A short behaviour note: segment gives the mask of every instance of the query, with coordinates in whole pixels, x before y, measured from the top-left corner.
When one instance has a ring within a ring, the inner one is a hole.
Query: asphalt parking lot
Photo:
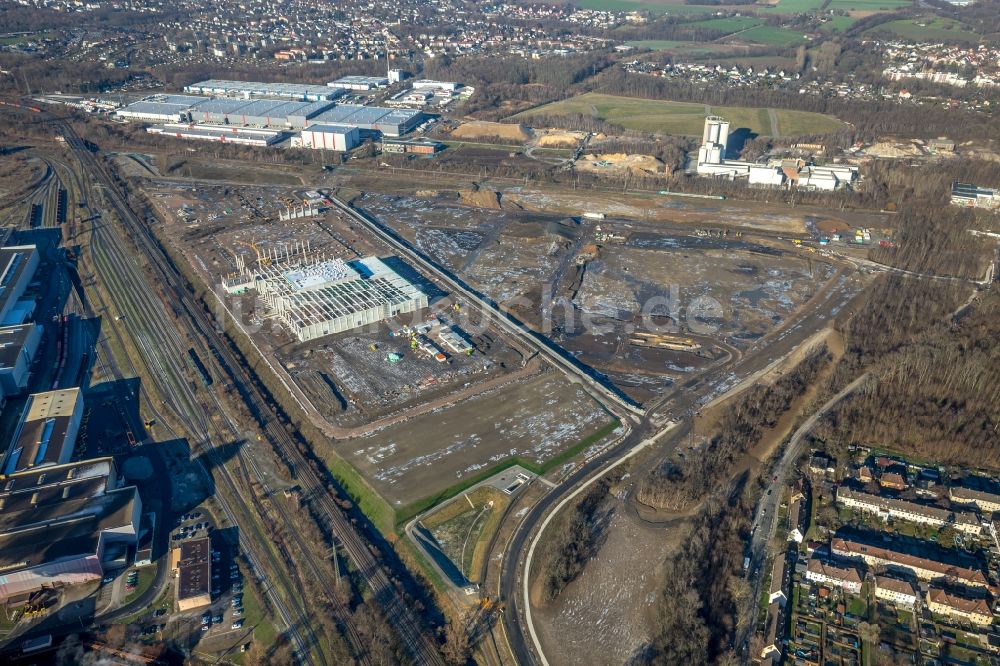
[[[178,527],[171,532],[171,547],[177,547],[187,539],[209,537],[211,544],[211,606],[177,615],[197,621],[204,641],[227,638],[227,634],[244,630],[244,607],[243,603],[244,585],[243,575],[238,558],[238,548],[216,530],[211,517],[204,511],[196,509],[181,515]]]

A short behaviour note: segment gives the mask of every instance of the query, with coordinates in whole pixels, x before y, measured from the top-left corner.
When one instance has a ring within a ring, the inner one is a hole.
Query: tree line
[[[582,500],[574,505],[558,518],[550,529],[547,546],[540,559],[541,600],[545,603],[551,602],[574,580],[581,574],[586,564],[600,549],[607,524],[611,517],[610,511],[604,505],[612,485],[620,479],[620,474],[613,472],[599,480],[587,491]]]
[[[766,431],[775,426],[796,399],[812,384],[832,356],[824,344],[811,352],[791,370],[770,384],[756,384],[733,400],[723,411],[714,434],[702,449],[678,460],[671,460],[649,471],[639,484],[638,499],[645,504],[656,508],[677,511],[690,507],[703,499],[709,489],[727,485],[736,462],[763,440]]]

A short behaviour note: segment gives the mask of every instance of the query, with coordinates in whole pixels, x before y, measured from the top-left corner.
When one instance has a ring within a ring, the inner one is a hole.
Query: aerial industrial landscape
[[[757,0],[388,1],[377,3],[4,0],[0,12],[0,664],[469,665],[961,666],[1000,663],[1000,209],[1000,1]]]

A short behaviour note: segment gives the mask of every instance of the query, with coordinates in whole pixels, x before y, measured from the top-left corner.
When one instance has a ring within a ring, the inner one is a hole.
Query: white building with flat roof
[[[33,468],[68,463],[72,454],[83,416],[83,398],[79,387],[33,394],[29,396],[12,440],[3,460],[2,473],[9,474]]]
[[[297,142],[293,141],[293,147],[299,147],[313,149],[333,150],[343,152],[351,150],[360,144],[360,134],[358,128],[327,124],[314,124],[302,130],[300,138]]]
[[[428,296],[383,261],[375,256],[348,262],[337,259],[306,262],[293,265],[263,267],[255,280],[254,285],[263,302],[300,342],[351,330],[386,320],[401,314],[413,312],[428,306]]]
[[[210,79],[185,86],[184,91],[197,94],[235,96],[250,98],[255,97],[270,97],[306,101],[315,101],[336,99],[342,93],[323,85],[242,81]]]
[[[0,328],[0,395],[4,398],[21,393],[27,386],[30,368],[39,346],[43,330],[43,325],[29,323]]]
[[[4,326],[22,324],[28,312],[19,313],[18,302],[31,282],[39,264],[39,256],[35,245],[0,247],[0,325]]]
[[[387,77],[375,76],[347,75],[326,84],[330,88],[358,91],[365,91],[388,86],[391,80]]]

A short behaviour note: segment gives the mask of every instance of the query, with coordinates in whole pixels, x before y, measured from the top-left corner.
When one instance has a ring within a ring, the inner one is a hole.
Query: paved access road
[[[65,123],[58,123],[68,145],[90,174],[100,183],[120,222],[159,279],[160,288],[173,306],[176,323],[161,311],[159,323],[148,309],[136,310],[136,315],[151,325],[135,330],[140,341],[145,333],[161,334],[146,349],[154,363],[159,363],[167,376],[172,375],[171,360],[151,347],[155,344],[171,344],[165,328],[171,329],[176,337],[178,324],[187,330],[186,342],[192,345],[201,358],[231,381],[268,441],[281,456],[293,465],[304,497],[311,499],[398,635],[403,646],[417,663],[438,664],[443,662],[434,641],[425,631],[421,617],[405,601],[375,553],[379,552],[342,511],[328,491],[329,479],[324,479],[313,469],[312,460],[286,428],[243,358],[237,355],[204,306],[193,299],[181,274],[148,226],[135,215],[100,161]],[[232,466],[217,458],[209,437],[210,415],[193,395],[178,386],[177,405],[181,415],[193,419],[201,450],[207,455],[198,458],[218,472],[235,497],[240,497],[236,479],[253,477],[267,489],[267,481],[253,460],[239,451]],[[366,661],[366,647],[324,568],[316,561],[299,530],[291,529],[290,534],[299,547],[301,559],[311,573],[310,585],[315,585],[337,611],[337,618],[362,661]],[[241,547],[250,555],[258,576],[268,576],[275,583],[284,569],[272,548],[261,546],[271,542],[255,520],[249,529],[245,524],[252,515],[241,521]],[[310,652],[322,659],[322,653],[309,649],[317,643],[302,611],[282,614],[301,660],[308,660]],[[302,587],[285,581],[280,585],[285,591],[281,603],[299,605]],[[213,391],[209,392],[234,435],[242,433],[237,420],[230,416]],[[127,294],[139,290],[155,294],[139,277],[134,285],[124,280],[117,285]],[[246,513],[258,501],[251,491],[250,507],[229,505],[229,511]],[[287,509],[279,502],[273,504],[281,514]],[[292,525],[292,515],[283,515],[285,522]],[[275,587],[266,585],[265,591],[270,593]]]
[[[505,551],[500,574],[500,598],[507,608],[503,621],[511,651],[517,664],[548,663],[530,638],[524,611],[524,555],[539,526],[553,507],[580,485],[601,474],[636,447],[656,435],[667,421],[683,421],[691,418],[701,407],[739,384],[764,372],[790,354],[815,333],[830,323],[831,319],[854,298],[856,291],[843,289],[845,281],[853,279],[848,271],[841,269],[800,312],[786,326],[763,339],[740,357],[725,365],[717,367],[669,391],[647,408],[646,414],[633,425],[628,435],[613,447],[580,467],[535,505],[516,529]],[[674,446],[677,438],[671,437],[666,440],[666,446]]]

